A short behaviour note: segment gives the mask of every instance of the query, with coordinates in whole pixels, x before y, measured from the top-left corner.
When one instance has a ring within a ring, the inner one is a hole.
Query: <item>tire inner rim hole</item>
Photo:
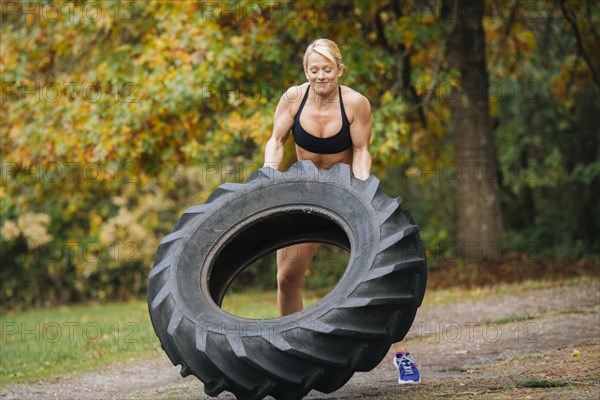
[[[328,262],[338,263],[343,262],[345,271],[349,258],[349,253],[351,249],[350,240],[344,229],[329,216],[313,211],[305,211],[299,210],[271,214],[259,219],[255,222],[236,231],[225,245],[217,249],[208,276],[208,286],[212,300],[221,308],[227,290],[243,272],[256,262],[260,263],[270,259],[275,260],[275,251],[288,246],[303,243],[323,243],[310,265],[309,268],[326,258]],[[276,282],[275,276],[269,278]],[[339,282],[339,276],[334,282]],[[272,273],[277,274],[275,268]],[[333,257],[339,258],[334,261]]]

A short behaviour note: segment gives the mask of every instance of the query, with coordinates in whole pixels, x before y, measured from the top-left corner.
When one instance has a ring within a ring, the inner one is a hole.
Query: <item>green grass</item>
[[[119,304],[67,306],[50,309],[33,310],[15,313],[4,313],[0,315],[0,384],[39,379],[57,374],[90,368],[109,362],[144,356],[160,350],[160,344],[153,330],[145,300]],[[226,296],[223,309],[232,314],[247,318],[273,318],[278,316],[275,291],[269,292],[246,292]],[[322,297],[323,292],[305,291],[305,307],[315,303]]]
[[[495,320],[493,323],[500,325],[530,320],[535,319],[535,317],[530,315],[524,316],[517,316],[513,315]]]
[[[11,314],[3,313],[0,317],[0,383],[14,382],[31,379],[36,379],[60,373],[89,368],[104,363],[148,354],[160,347],[151,326],[146,303],[141,301],[128,303],[101,305],[63,307],[40,310],[33,310]]]
[[[276,298],[276,290],[262,292],[248,291],[241,293],[237,293],[227,294],[224,299],[222,306],[223,310],[229,313],[240,317],[252,319],[260,319],[275,318],[279,316]],[[306,308],[320,300],[329,290],[320,290],[318,291],[303,291],[304,307]]]
[[[568,382],[556,380],[550,380],[535,378],[530,378],[519,381],[516,386],[518,387],[531,388],[543,388],[562,387],[567,386]]]

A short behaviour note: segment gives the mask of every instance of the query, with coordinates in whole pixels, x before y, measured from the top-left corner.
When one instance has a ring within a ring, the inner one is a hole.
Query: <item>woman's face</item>
[[[307,58],[307,64],[305,68],[305,74],[311,86],[316,93],[322,95],[327,95],[338,89],[337,88],[338,78],[342,75],[343,69],[343,64],[340,68],[336,64],[320,54],[313,51]]]

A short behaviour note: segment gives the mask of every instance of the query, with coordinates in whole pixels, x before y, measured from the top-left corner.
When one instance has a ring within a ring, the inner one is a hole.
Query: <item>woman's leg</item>
[[[305,273],[314,255],[319,247],[319,243],[305,243],[298,245],[291,246],[277,250],[277,287],[278,285],[277,298],[279,311],[282,316],[294,313],[303,309],[303,300],[300,288],[304,278]]]
[[[406,347],[406,340],[403,339],[402,341],[394,343],[392,346],[394,352],[397,353],[404,353],[408,352],[407,348]]]

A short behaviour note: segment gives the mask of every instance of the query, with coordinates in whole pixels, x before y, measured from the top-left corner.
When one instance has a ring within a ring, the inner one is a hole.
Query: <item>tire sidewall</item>
[[[314,176],[295,174],[291,177],[284,175],[279,179],[252,181],[243,184],[241,190],[229,193],[210,205],[199,219],[185,226],[184,238],[175,256],[169,278],[176,307],[191,321],[200,328],[213,332],[241,336],[261,336],[286,333],[296,328],[305,327],[319,330],[318,319],[333,308],[341,307],[350,294],[364,279],[376,257],[380,223],[375,209],[362,191],[358,190],[348,182],[341,181],[340,175]],[[332,219],[346,231],[352,248],[347,269],[335,287],[317,303],[301,311],[287,316],[269,319],[247,319],[230,314],[221,309],[212,299],[207,286],[207,279],[210,274],[211,261],[220,250],[214,243],[223,243],[222,236],[233,236],[247,225],[247,221],[257,214],[265,215],[272,211],[280,213],[282,208],[290,212],[320,213]]]

